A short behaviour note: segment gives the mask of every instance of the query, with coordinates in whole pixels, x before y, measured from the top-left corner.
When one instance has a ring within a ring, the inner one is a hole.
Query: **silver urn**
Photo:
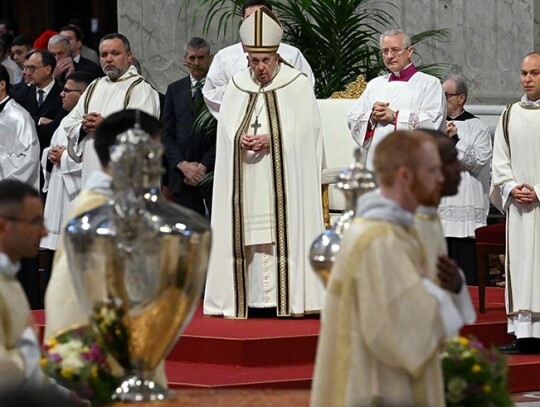
[[[167,201],[159,195],[162,149],[160,143],[136,127],[118,136],[117,144],[111,152],[111,167],[113,171],[112,200],[70,221],[67,225],[65,243],[73,281],[84,309],[103,347],[124,368],[125,379],[113,395],[111,399],[131,402],[168,399],[172,394],[153,380],[153,372],[174,345],[189,321],[201,297],[211,244],[210,226],[205,218],[192,211]]]

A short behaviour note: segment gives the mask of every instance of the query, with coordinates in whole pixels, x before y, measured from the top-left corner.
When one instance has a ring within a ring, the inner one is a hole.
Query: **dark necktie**
[[[38,97],[37,102],[38,108],[43,104],[44,98],[44,94],[45,92],[41,89],[40,89],[36,92],[38,92]]]
[[[194,88],[195,90],[193,94],[193,99],[194,101],[200,99],[202,96],[202,86],[203,86],[202,82],[198,81],[195,82]]]

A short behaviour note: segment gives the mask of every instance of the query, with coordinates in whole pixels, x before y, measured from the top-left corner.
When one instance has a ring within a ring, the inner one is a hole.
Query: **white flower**
[[[62,359],[59,365],[61,369],[68,369],[74,372],[78,372],[84,367],[85,363],[81,358],[81,354],[84,348],[84,344],[80,340],[74,339],[64,343],[58,343],[55,348],[55,353],[58,353]]]

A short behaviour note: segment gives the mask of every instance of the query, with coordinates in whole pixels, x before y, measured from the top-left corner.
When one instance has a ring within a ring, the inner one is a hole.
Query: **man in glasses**
[[[62,122],[53,135],[50,146],[44,149],[41,158],[41,164],[45,180],[43,190],[47,195],[44,212],[45,224],[49,234],[41,240],[41,248],[45,250],[46,255],[45,270],[45,281],[49,278],[54,254],[59,240],[61,229],[67,220],[68,208],[69,204],[77,195],[81,188],[81,163],[73,160],[68,153],[67,149],[68,141]],[[66,112],[70,112],[76,105],[82,94],[93,79],[93,75],[83,71],[75,71],[67,76],[66,82],[61,93],[62,107]]]
[[[35,123],[41,150],[49,146],[53,134],[66,113],[62,108],[62,101],[60,95],[62,88],[53,78],[53,73],[56,66],[56,61],[53,54],[45,50],[40,49],[29,53],[25,58],[23,73],[26,81],[30,86],[26,87],[16,94],[12,95],[18,103],[22,105],[31,115]]]
[[[465,274],[468,285],[477,285],[475,229],[486,225],[489,208],[489,196],[490,173],[492,150],[492,141],[488,126],[479,119],[464,109],[468,94],[467,84],[461,76],[452,75],[443,80],[443,87],[447,101],[447,134],[455,144],[462,167],[461,175],[462,179],[456,194],[443,198],[439,206],[439,212],[445,236],[447,240],[449,254],[459,265]]]
[[[445,130],[446,102],[443,90],[440,81],[435,77],[419,72],[412,61],[412,56],[414,52],[410,35],[404,31],[395,29],[384,32],[380,39],[381,52],[384,64],[390,73],[371,80],[360,97],[351,108],[348,114],[348,124],[354,139],[359,146],[365,150],[367,168],[372,169],[372,158],[376,145],[391,132],[397,130],[430,129]]]
[[[249,67],[246,61],[247,52],[241,41],[220,50],[215,55],[207,75],[203,90],[204,99],[210,111],[217,120],[225,91],[226,85],[230,82],[234,75]],[[314,80],[312,69],[300,50],[288,44],[282,42],[279,46],[278,53],[282,61],[302,72],[310,79],[311,83],[314,84]],[[246,19],[258,9],[264,6],[272,11],[272,5],[270,1],[266,0],[245,0],[242,4],[242,22]]]
[[[48,379],[42,371],[40,365],[41,353],[32,317],[24,291],[15,277],[18,271],[22,257],[31,257],[37,254],[40,240],[47,234],[43,221],[43,207],[39,192],[29,185],[14,179],[5,179],[0,181],[0,371],[0,393],[8,390],[27,391],[38,388],[46,388],[64,397],[63,401],[67,403],[70,396],[70,391],[57,385],[54,381]]]

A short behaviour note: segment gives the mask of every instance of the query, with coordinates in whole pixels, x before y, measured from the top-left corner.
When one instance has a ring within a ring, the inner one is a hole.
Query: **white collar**
[[[0,253],[0,274],[1,274],[8,277],[14,277],[17,273],[19,269],[20,265],[20,263],[19,262],[13,263],[5,253],[1,252]]]
[[[54,78],[48,85],[43,88],[40,88],[36,86],[36,91],[41,89],[42,90],[44,91],[44,98],[46,98],[46,97],[51,90],[55,83],[55,82]]]

